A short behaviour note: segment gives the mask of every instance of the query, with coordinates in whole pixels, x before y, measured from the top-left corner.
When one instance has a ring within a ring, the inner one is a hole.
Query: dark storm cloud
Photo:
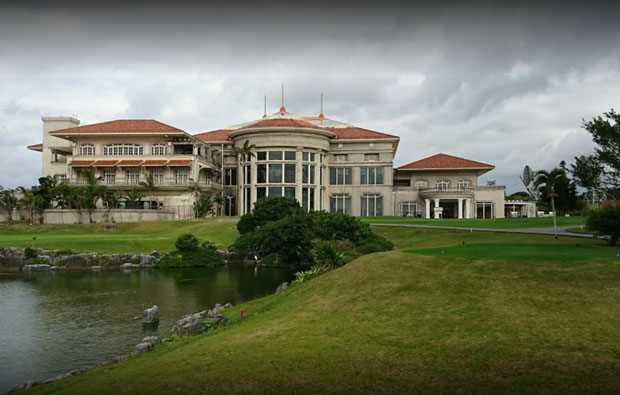
[[[88,3],[13,2],[0,5],[0,130],[2,134],[0,186],[33,185],[40,172],[40,154],[27,151],[23,146],[40,141],[42,115],[76,115],[84,124],[127,117],[155,118],[195,133],[250,120],[262,116],[264,93],[268,95],[268,113],[280,107],[280,84],[285,83],[285,105],[297,115],[317,115],[321,93],[325,93],[325,112],[327,116],[402,136],[395,166],[441,151],[498,165],[488,176],[518,189],[518,175],[526,162],[536,168],[549,167],[591,150],[590,137],[580,129],[581,120],[619,106],[620,72],[618,9],[613,3],[548,3],[544,6],[519,2],[508,5],[493,3],[321,3],[233,3],[217,6],[179,2],[117,4],[106,2],[94,7]]]

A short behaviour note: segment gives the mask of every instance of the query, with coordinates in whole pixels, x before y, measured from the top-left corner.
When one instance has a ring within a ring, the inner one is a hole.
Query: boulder
[[[159,344],[161,341],[158,336],[147,336],[142,339],[142,343],[150,343],[154,345]]]
[[[0,248],[0,272],[20,272],[25,263],[24,249],[18,248]]]
[[[46,271],[50,270],[50,265],[46,264],[32,264],[28,265],[24,265],[22,270],[27,271]]]
[[[132,268],[132,264],[130,263],[124,263],[120,266],[123,270],[124,269],[128,270]]]
[[[157,258],[151,255],[142,254],[138,256],[140,260],[140,266],[143,267],[153,267],[157,262]]]
[[[159,322],[159,312],[158,307],[157,305],[153,305],[153,306],[144,310],[143,315],[143,323],[146,324],[153,324]]]
[[[91,257],[88,255],[78,254],[80,255],[69,255],[64,259],[65,263],[64,267],[68,270],[90,270],[91,264]]]
[[[158,251],[154,250],[150,252],[150,255],[156,258],[159,258],[161,254]]]
[[[51,256],[47,255],[39,255],[38,254],[37,259],[46,264],[50,265],[53,263],[53,259]]]
[[[190,315],[188,315],[177,321],[173,327],[173,333],[179,336],[192,335],[199,334],[215,328],[227,322],[228,318],[215,311],[223,310],[223,306],[218,305],[212,310],[206,310]]]
[[[276,292],[277,293],[286,290],[288,287],[288,282],[284,282],[277,286],[275,293]]]
[[[134,346],[133,351],[133,355],[136,356],[146,352],[151,351],[154,347],[155,346],[151,343],[147,342],[142,342]]]
[[[97,265],[98,266],[91,266],[91,270],[96,271],[101,271],[102,267]]]

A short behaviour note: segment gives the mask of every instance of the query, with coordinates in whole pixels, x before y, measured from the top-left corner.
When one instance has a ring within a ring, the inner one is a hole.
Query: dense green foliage
[[[591,167],[601,167],[603,176],[602,182],[609,188],[620,188],[620,115],[612,109],[604,114],[604,118],[600,116],[594,118],[590,121],[584,122],[582,127],[592,135],[594,141],[597,145],[595,149],[595,156],[590,157]],[[600,181],[591,178],[590,183],[596,184]],[[600,173],[593,172],[592,175],[599,175]]]
[[[312,253],[313,243],[318,240],[331,241],[350,241],[358,250],[356,256],[362,253],[378,252],[392,249],[392,243],[372,233],[368,225],[362,222],[358,218],[343,214],[334,214],[323,212],[315,212],[305,213],[297,201],[293,199],[282,197],[269,197],[258,201],[253,212],[243,216],[237,225],[241,237],[231,246],[231,250],[252,259],[262,259],[262,263],[266,265],[300,265],[304,267],[310,267],[315,261]]]
[[[598,209],[590,211],[586,219],[586,225],[587,229],[592,231],[599,236],[608,236],[610,245],[615,246],[620,238],[620,207],[616,206],[605,206]]]
[[[180,235],[175,243],[176,250],[161,258],[157,265],[161,267],[193,267],[217,265],[222,265],[225,263],[223,259],[212,242],[205,240],[200,246],[198,239],[190,233]]]

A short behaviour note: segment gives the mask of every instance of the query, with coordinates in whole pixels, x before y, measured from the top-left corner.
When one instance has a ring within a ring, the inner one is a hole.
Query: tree
[[[241,166],[241,159],[255,156],[254,149],[257,147],[253,144],[249,144],[249,140],[246,140],[241,147],[234,147],[233,151],[237,158],[237,168],[241,170],[241,177],[238,177],[238,181],[237,183],[239,187],[242,191],[243,185],[243,169]],[[245,197],[245,194],[241,194],[241,205],[242,209],[248,204],[244,201]]]
[[[601,188],[602,183],[601,179],[604,169],[595,156],[593,155],[583,156],[575,157],[575,163],[571,165],[571,172],[573,179],[578,186],[587,190],[587,192],[591,197],[592,204],[594,204],[596,199],[596,195]]]
[[[201,193],[196,200],[196,204],[197,216],[202,217],[214,212],[214,203],[210,195],[206,193]]]
[[[610,111],[603,114],[604,118],[600,116],[594,118],[587,122],[584,119],[582,127],[592,135],[594,142],[598,145],[595,149],[595,156],[597,161],[602,165],[604,182],[609,186],[613,188],[620,188],[620,115],[612,109]]]
[[[217,215],[221,216],[225,205],[226,200],[224,196],[221,193],[213,198],[213,202],[217,205]]]
[[[18,200],[13,189],[2,189],[0,186],[0,208],[6,211],[7,215],[7,222],[12,224],[13,216],[12,218],[13,211],[18,205]]]
[[[17,187],[22,193],[22,197],[19,202],[23,208],[29,210],[30,216],[30,224],[33,225],[35,221],[34,220],[34,216],[37,214],[42,214],[43,210],[49,207],[49,203],[38,191],[37,187],[33,187],[29,189],[22,187]]]
[[[620,238],[620,206],[605,206],[595,210],[590,211],[586,219],[586,227],[590,230],[594,231],[597,236],[609,236],[608,245],[615,246]]]
[[[134,209],[139,208],[139,204],[143,196],[136,186],[132,186],[132,187],[129,191],[128,190],[124,196],[124,197],[127,203],[127,208]]]
[[[257,228],[265,225],[270,222],[277,221],[287,216],[299,214],[303,212],[303,210],[296,199],[284,197],[269,197],[258,200],[255,204],[253,212],[243,215],[237,225],[238,232],[242,234],[253,231]]]
[[[89,215],[89,222],[92,222],[92,213],[95,208],[98,201],[103,197],[107,190],[107,187],[99,184],[102,178],[101,176],[96,176],[95,172],[92,168],[88,168],[83,171],[84,178],[86,179],[86,186],[82,190],[78,201],[80,202],[80,211],[81,209],[81,202],[88,211]]]
[[[542,188],[544,193],[541,195],[550,197],[553,214],[554,234],[557,239],[557,224],[555,204],[555,198],[557,195],[554,189],[559,180],[563,177],[565,177],[565,173],[563,169],[556,168],[548,172],[544,170],[537,171],[536,178],[534,184],[536,188]]]

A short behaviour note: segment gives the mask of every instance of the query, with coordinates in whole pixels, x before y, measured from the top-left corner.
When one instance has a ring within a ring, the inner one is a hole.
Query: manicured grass
[[[386,216],[382,217],[366,217],[362,219],[364,222],[371,223],[424,225],[475,228],[508,229],[533,228],[548,228],[553,227],[553,217],[527,218],[507,218],[485,219],[431,219]],[[557,217],[557,222],[558,226],[578,226],[585,223],[584,217],[563,217]]]
[[[616,257],[591,260],[528,258],[504,259],[453,258],[449,256],[426,256],[398,251],[366,255],[339,269],[276,294],[234,307],[224,313],[232,319],[228,327],[216,332],[163,345],[151,353],[35,389],[35,393],[242,393],[399,393],[408,392],[431,393],[615,393],[620,387],[620,316],[616,311],[620,293],[620,264]],[[457,244],[465,239],[470,243],[495,244],[495,252],[518,241],[530,245],[533,254],[541,254],[579,243],[585,248],[620,252],[618,248],[604,247],[604,241],[542,236],[389,228],[374,229],[393,239],[398,248],[408,249]],[[246,313],[244,322],[238,320],[241,308]]]
[[[176,238],[182,233],[193,233],[199,240],[208,239],[216,243],[219,247],[224,248],[231,244],[238,236],[235,220],[225,219],[209,219],[197,221],[173,221],[159,222],[125,223],[116,224],[115,231],[104,231],[102,224],[50,225],[6,225],[0,226],[0,247],[24,247],[31,246],[35,236],[34,247],[57,249],[66,249],[78,252],[122,253],[145,253],[154,250],[165,252],[173,250]]]

